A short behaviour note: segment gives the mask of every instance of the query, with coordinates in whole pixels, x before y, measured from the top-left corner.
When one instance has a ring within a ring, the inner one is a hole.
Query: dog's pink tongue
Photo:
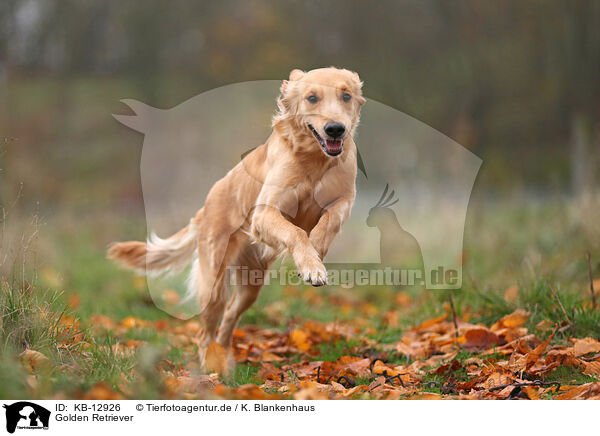
[[[327,139],[326,142],[327,148],[332,151],[337,151],[341,148],[342,142],[341,140],[331,140]]]

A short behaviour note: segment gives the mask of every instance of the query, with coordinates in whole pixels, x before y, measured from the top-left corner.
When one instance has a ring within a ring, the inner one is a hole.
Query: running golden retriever
[[[200,360],[203,364],[207,347],[213,340],[229,350],[233,332],[241,316],[255,301],[262,286],[265,272],[273,261],[284,253],[291,255],[301,277],[316,287],[327,283],[327,272],[322,261],[341,226],[350,213],[355,197],[355,181],[357,170],[357,152],[353,136],[359,121],[360,110],[365,101],[362,95],[362,83],[355,72],[331,67],[306,72],[293,70],[281,86],[277,112],[272,121],[273,132],[266,142],[252,151],[210,190],[204,205],[183,229],[167,239],[152,238],[147,243],[134,241],[115,243],[109,248],[108,256],[130,268],[149,273],[182,269],[193,260],[189,290],[196,297],[201,309]],[[254,271],[260,271],[259,280],[252,283],[236,280],[235,293],[227,305],[228,284],[226,277],[231,265]]]

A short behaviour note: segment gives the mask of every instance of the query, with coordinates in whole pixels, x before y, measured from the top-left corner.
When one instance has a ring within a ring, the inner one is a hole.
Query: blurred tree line
[[[0,4],[0,75],[2,86],[40,76],[53,78],[58,86],[74,77],[128,77],[137,97],[159,107],[172,106],[193,95],[221,85],[248,80],[284,78],[292,68],[309,69],[328,65],[342,66],[357,71],[365,81],[365,95],[405,112],[441,131],[484,158],[484,167],[490,187],[520,185],[586,191],[597,182],[600,142],[600,1],[536,0],[483,1],[479,0],[359,1],[201,1],[124,0],[106,1],[76,0],[3,0]],[[185,98],[161,96],[158,90],[171,80],[187,80],[191,85]]]

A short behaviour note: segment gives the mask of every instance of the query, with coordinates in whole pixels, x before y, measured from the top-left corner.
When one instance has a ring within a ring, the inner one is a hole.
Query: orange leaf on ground
[[[411,298],[409,294],[405,292],[401,291],[396,294],[395,298],[395,302],[398,306],[405,307],[409,306],[411,303]]]
[[[513,383],[516,377],[510,372],[499,368],[492,368],[492,371],[482,385],[484,387],[488,389],[493,387],[497,387],[503,385]]]
[[[91,318],[90,323],[93,327],[97,328],[98,327],[105,329],[113,329],[114,327],[114,321],[110,318],[106,316],[98,314],[94,314]]]
[[[169,325],[168,321],[164,320],[158,320],[153,322],[155,330],[164,330],[168,328],[169,326]]]
[[[48,358],[40,352],[29,349],[25,349],[19,356],[23,365],[29,373],[48,366],[50,362]]]
[[[557,363],[561,366],[578,366],[581,364],[581,360],[575,357],[573,348],[560,347],[556,347],[556,346],[547,352],[545,360],[545,364]]]
[[[490,348],[494,345],[499,343],[500,341],[497,335],[493,332],[484,327],[480,327],[471,329],[465,332],[465,342],[462,347],[468,350],[485,350]]]
[[[399,375],[400,373],[401,372],[396,369],[388,366],[378,359],[373,366],[372,370],[373,374],[379,375],[383,375],[389,377],[393,377]]]
[[[396,310],[392,310],[387,312],[384,316],[384,320],[386,325],[390,327],[394,328],[398,327],[399,323],[399,312]]]
[[[284,360],[284,358],[273,353],[269,352],[264,352],[261,357],[262,357],[262,361],[265,362],[280,361]]]
[[[579,357],[586,354],[600,352],[600,342],[592,338],[588,337],[583,339],[577,339],[574,345],[575,352],[575,356]]]
[[[529,317],[530,313],[522,309],[517,309],[512,313],[503,317],[490,328],[494,331],[503,328],[513,328],[520,327],[525,324],[525,323]]]
[[[233,333],[233,338],[236,339],[242,339],[246,337],[247,335],[245,331],[240,329],[235,329]]]
[[[301,351],[309,351],[310,347],[307,336],[305,332],[301,330],[293,330],[289,335],[289,339],[291,344]]]
[[[441,375],[450,373],[459,369],[461,366],[460,362],[458,360],[454,359],[449,363],[442,365],[431,372],[435,374],[439,374]]]
[[[192,393],[215,388],[219,383],[218,374],[202,375],[174,377],[169,377],[164,381],[164,385],[168,392],[172,394],[186,393]]]
[[[221,345],[214,341],[212,341],[209,345],[206,352],[205,359],[205,366],[208,372],[215,372],[221,374],[227,374],[227,350]]]
[[[584,369],[583,373],[587,375],[597,376],[596,377],[597,379],[600,375],[600,362],[596,361],[591,361],[593,362],[584,362]]]
[[[67,302],[68,306],[72,309],[77,309],[79,308],[81,299],[79,294],[70,294],[67,299]]]
[[[149,325],[149,322],[135,317],[130,316],[120,321],[119,325],[125,328],[128,328],[145,327]]]
[[[448,315],[443,315],[443,316],[435,318],[430,319],[423,322],[417,326],[412,329],[416,331],[421,331],[426,330],[446,320],[447,316]]]
[[[124,345],[127,347],[134,348],[136,348],[144,344],[146,342],[139,340],[130,339],[126,341]]]
[[[530,386],[526,386],[522,388],[522,391],[524,391],[530,400],[538,400],[540,399],[538,391],[538,389],[534,387]]]
[[[411,397],[410,398],[414,400],[442,400],[442,395],[436,393],[426,392],[422,392],[424,393],[419,393]]]
[[[560,395],[556,397],[556,399],[563,400],[586,399],[600,399],[600,382],[593,382],[579,386],[567,391]]]
[[[546,349],[549,343],[554,336],[559,326],[557,325],[551,335],[543,342],[533,350],[526,355],[525,360],[525,369],[529,369],[530,367],[534,365],[544,352]]]

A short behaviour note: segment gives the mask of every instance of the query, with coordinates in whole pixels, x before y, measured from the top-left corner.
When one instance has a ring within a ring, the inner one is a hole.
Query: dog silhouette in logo
[[[399,198],[394,200],[395,190],[388,193],[389,185],[387,184],[378,202],[374,207],[370,209],[366,224],[370,227],[377,227],[380,233],[380,264],[402,270],[417,270],[421,271],[421,275],[420,279],[424,278],[423,273],[424,268],[422,252],[419,244],[413,235],[403,229],[399,222],[395,213],[390,207],[399,202]]]
[[[13,434],[19,423],[23,426],[32,427],[48,428],[49,424],[49,420],[51,412],[43,407],[31,402],[22,401],[22,402],[13,403],[12,405],[4,405],[6,416],[6,428],[9,433]]]

